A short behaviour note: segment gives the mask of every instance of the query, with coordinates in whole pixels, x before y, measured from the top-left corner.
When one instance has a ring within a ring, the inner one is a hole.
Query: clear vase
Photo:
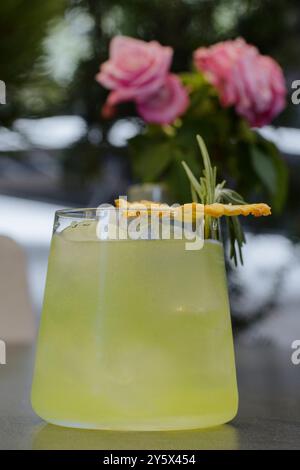
[[[128,193],[128,201],[133,202],[143,200],[147,200],[155,202],[159,202],[170,203],[171,201],[171,197],[170,192],[168,186],[164,183],[141,183],[139,184],[134,184],[129,186],[127,191]]]

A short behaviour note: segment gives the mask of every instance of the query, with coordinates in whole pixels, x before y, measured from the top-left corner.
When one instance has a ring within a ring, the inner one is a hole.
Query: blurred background
[[[55,209],[63,207],[94,206],[102,202],[111,202],[116,195],[125,194],[129,184],[134,183],[128,162],[127,141],[141,132],[143,125],[130,104],[116,120],[103,121],[100,111],[108,93],[94,80],[100,63],[107,59],[109,42],[114,35],[121,34],[159,42],[173,47],[175,51],[172,69],[177,72],[190,68],[193,49],[220,41],[241,36],[278,61],[283,68],[289,93],[293,80],[300,79],[300,5],[298,0],[129,0],[54,0],[48,1],[0,0],[0,79],[6,83],[6,104],[0,106],[0,235],[9,236],[22,246],[26,254],[28,283],[32,308],[37,318],[41,308],[48,252]],[[275,122],[275,126],[262,129],[262,134],[277,144],[287,164],[289,172],[289,189],[286,205],[282,213],[258,224],[247,220],[248,243],[245,250],[245,267],[236,269],[228,266],[234,327],[242,341],[259,341],[289,347],[300,327],[299,309],[300,295],[300,218],[298,202],[300,195],[300,106],[293,105],[288,96],[288,106]]]

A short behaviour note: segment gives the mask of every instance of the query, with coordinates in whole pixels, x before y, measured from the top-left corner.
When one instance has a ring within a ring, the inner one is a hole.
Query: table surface
[[[300,366],[293,365],[290,359],[291,351],[285,351],[269,346],[238,347],[236,352],[240,401],[238,416],[229,424],[205,430],[161,432],[129,432],[95,431],[65,428],[47,424],[35,415],[31,408],[29,401],[34,351],[32,347],[7,347],[7,365],[0,365],[0,449],[103,449],[107,450],[122,449],[188,449],[300,449]]]

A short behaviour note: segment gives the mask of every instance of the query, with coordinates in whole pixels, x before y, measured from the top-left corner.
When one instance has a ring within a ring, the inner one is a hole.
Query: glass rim
[[[149,211],[157,212],[168,211],[169,208],[171,212],[172,207],[166,204],[166,208],[160,207],[154,207],[150,209],[146,207],[141,207],[133,208],[127,207],[119,208],[112,205],[108,205],[107,207],[94,207],[72,208],[60,209],[55,211],[56,218],[57,217],[70,219],[75,217],[78,218],[94,220],[99,212],[104,211],[115,211],[119,212],[131,210],[135,210],[138,212],[145,212],[149,213]],[[94,215],[89,214],[91,211]]]

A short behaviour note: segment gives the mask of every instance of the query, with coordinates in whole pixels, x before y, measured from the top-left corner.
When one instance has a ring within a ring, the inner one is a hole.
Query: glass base
[[[112,422],[94,423],[80,422],[65,420],[54,419],[46,417],[41,417],[46,421],[51,424],[64,427],[94,430],[123,431],[164,431],[189,430],[214,427],[224,424],[232,420],[236,416],[236,411],[233,413],[213,416],[201,417],[185,417],[166,420],[156,420],[145,422]]]

